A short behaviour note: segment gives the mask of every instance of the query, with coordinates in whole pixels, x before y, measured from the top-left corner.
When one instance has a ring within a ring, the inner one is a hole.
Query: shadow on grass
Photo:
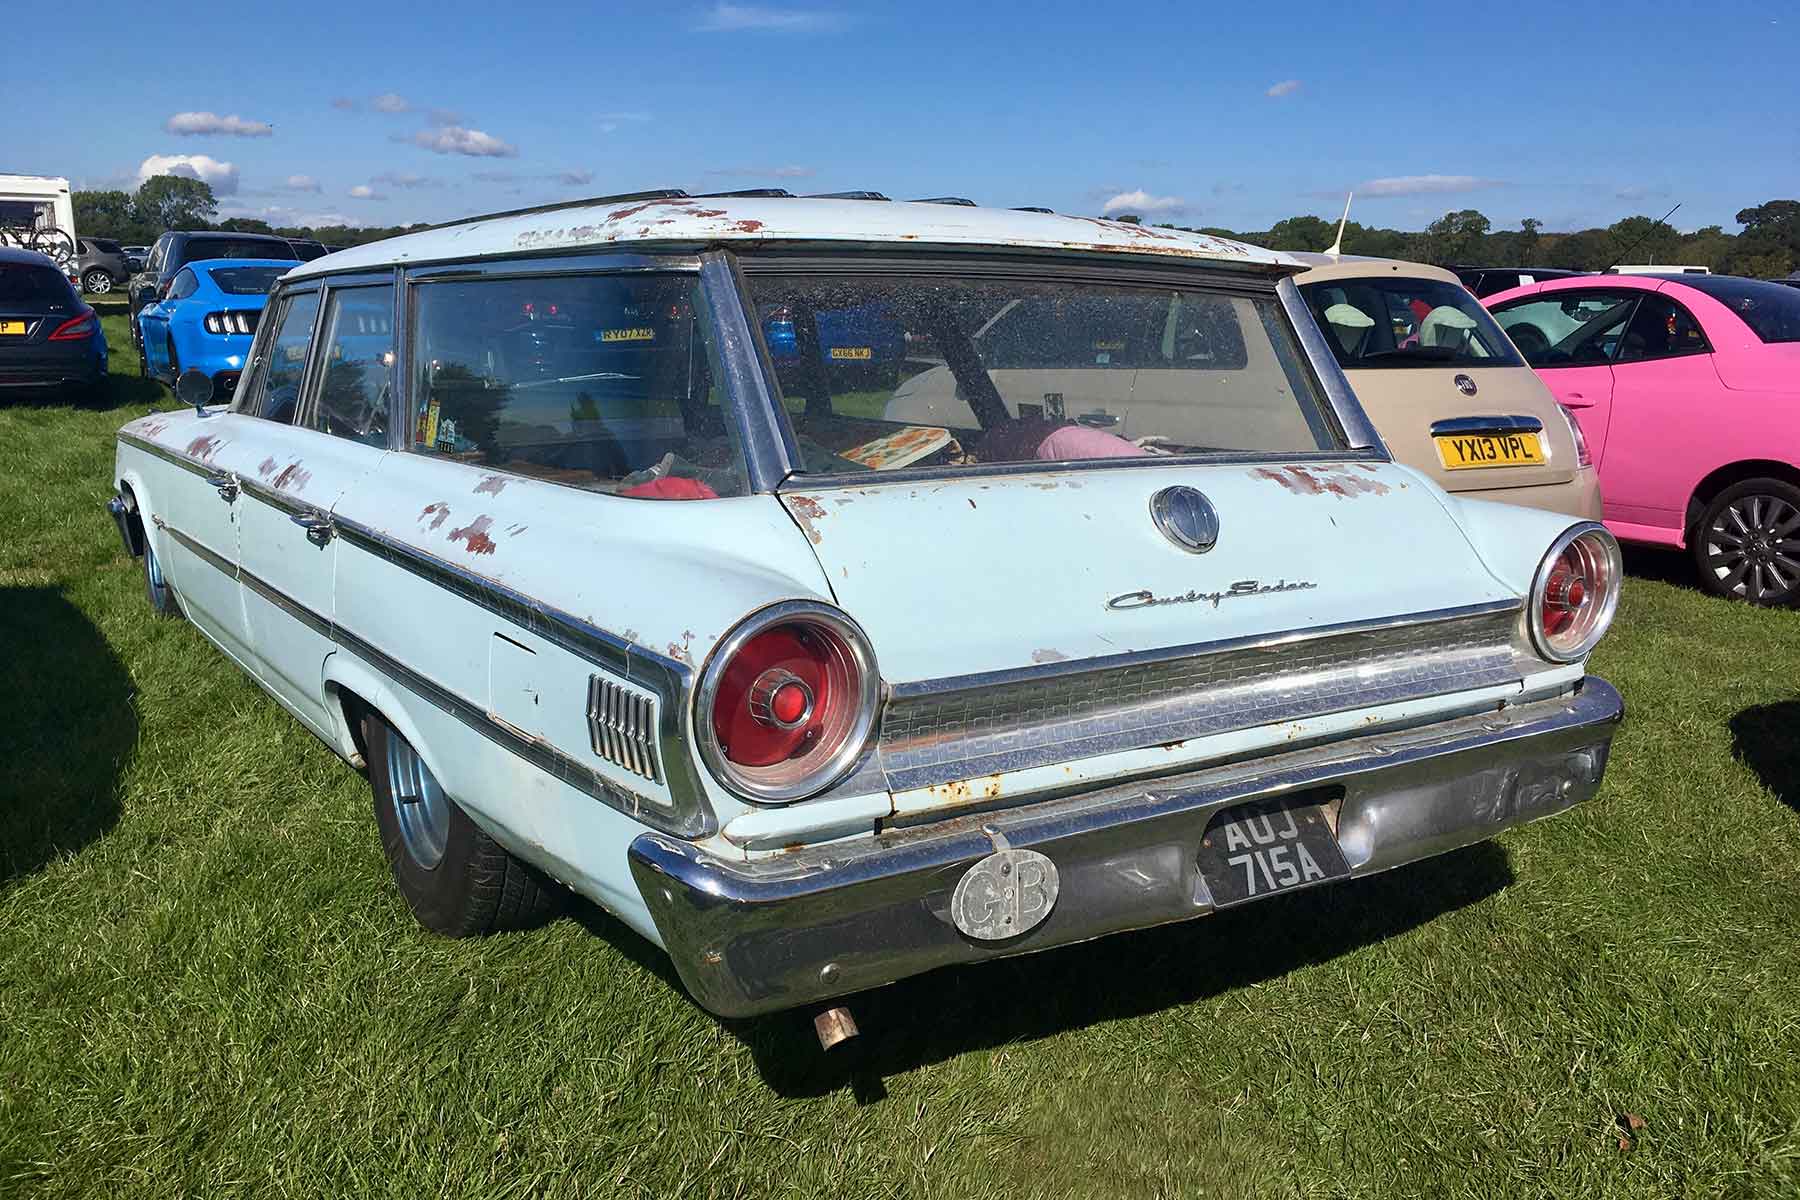
[[[75,851],[105,833],[118,820],[120,777],[136,745],[137,721],[131,701],[134,691],[127,669],[89,619],[56,588],[46,587],[0,587],[0,612],[5,614],[6,653],[0,656],[0,822],[0,887],[60,856]]]
[[[1708,595],[1700,586],[1693,558],[1687,551],[1664,547],[1624,543],[1621,547],[1625,571],[1632,577],[1660,582],[1686,590]]]
[[[1752,770],[1767,789],[1785,805],[1800,813],[1800,700],[1787,700],[1744,709],[1730,719],[1734,756]]]
[[[1012,959],[939,970],[849,999],[862,1036],[845,1047],[851,1057],[820,1053],[807,1009],[727,1025],[750,1049],[766,1084],[785,1097],[818,1096],[849,1083],[860,1101],[883,1099],[882,1079],[958,1055],[1104,1022],[1149,1014],[1251,985],[1397,935],[1501,891],[1513,878],[1505,851],[1491,841],[1368,879],[1277,898],[1214,916]],[[657,973],[674,975],[665,962]]]

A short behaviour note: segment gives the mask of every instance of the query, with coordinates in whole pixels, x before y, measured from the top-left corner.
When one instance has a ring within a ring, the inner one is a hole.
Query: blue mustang
[[[213,379],[215,397],[228,398],[234,390],[271,288],[281,275],[295,266],[295,262],[263,259],[220,259],[195,261],[172,277],[165,295],[139,312],[138,321],[143,334],[140,352],[142,373],[173,385],[180,372],[190,368],[201,370]]]

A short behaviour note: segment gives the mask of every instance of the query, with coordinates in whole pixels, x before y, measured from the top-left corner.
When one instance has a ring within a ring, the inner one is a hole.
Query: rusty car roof
[[[1209,235],[1087,217],[957,204],[818,198],[672,196],[630,200],[582,201],[536,210],[479,217],[339,251],[296,267],[286,278],[295,279],[345,270],[534,253],[612,248],[649,250],[660,244],[844,243],[997,248],[1152,256],[1232,264],[1277,274],[1290,274],[1303,265],[1288,255]]]

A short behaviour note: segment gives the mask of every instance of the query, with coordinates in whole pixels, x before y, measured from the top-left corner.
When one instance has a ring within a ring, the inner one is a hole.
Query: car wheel
[[[153,616],[160,619],[173,619],[182,616],[174,593],[163,574],[161,563],[151,539],[145,535],[141,562],[147,599]]]
[[[1522,322],[1505,330],[1521,353],[1529,355],[1541,352],[1549,349],[1550,343],[1546,335],[1536,326],[1526,322]]]
[[[167,373],[169,386],[173,388],[175,381],[179,379],[181,370],[173,337],[171,333],[166,335],[166,351]]]
[[[84,290],[93,294],[106,294],[112,290],[113,283],[112,276],[104,270],[92,270],[85,275],[82,282]]]
[[[1709,504],[1690,538],[1702,585],[1715,594],[1763,606],[1793,605],[1800,597],[1800,488],[1774,478],[1755,478],[1726,488]]]
[[[449,936],[462,937],[539,924],[556,909],[560,896],[555,884],[513,856],[479,828],[445,791],[413,746],[378,713],[364,718],[363,731],[376,820],[386,856],[398,885],[416,919],[426,928]]]

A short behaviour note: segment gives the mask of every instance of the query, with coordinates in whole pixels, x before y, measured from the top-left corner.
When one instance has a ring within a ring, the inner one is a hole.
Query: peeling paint
[[[271,457],[266,457],[258,466],[258,474],[265,478],[275,471],[277,465],[275,460]]]
[[[1033,651],[1031,657],[1033,662],[1041,664],[1068,661],[1068,656],[1054,649],[1048,648],[1041,648]]]
[[[794,496],[789,499],[788,508],[802,527],[809,540],[816,546],[822,542],[822,536],[816,524],[828,515],[827,509],[814,498],[807,496]]]
[[[1296,466],[1277,468],[1256,468],[1249,473],[1252,478],[1272,482],[1297,495],[1308,496],[1334,495],[1339,498],[1350,498],[1361,494],[1384,495],[1390,491],[1388,485],[1378,479],[1365,478],[1345,470],[1320,467]]]
[[[468,552],[472,554],[492,555],[495,551],[496,544],[486,531],[492,526],[492,517],[484,515],[477,518],[467,526],[451,530],[448,536],[449,541],[463,541]]]
[[[485,494],[498,496],[510,481],[505,475],[491,474],[483,477],[473,490],[473,494]]]
[[[214,456],[223,444],[220,438],[213,436],[201,436],[192,440],[186,448],[186,452],[205,461]]]
[[[441,501],[427,505],[420,513],[418,518],[419,522],[425,522],[428,518],[432,518],[428,528],[434,531],[443,525],[450,512],[448,505]]]
[[[279,491],[287,489],[290,485],[297,490],[302,490],[310,480],[310,472],[302,469],[298,459],[280,471],[271,482],[271,486]]]

